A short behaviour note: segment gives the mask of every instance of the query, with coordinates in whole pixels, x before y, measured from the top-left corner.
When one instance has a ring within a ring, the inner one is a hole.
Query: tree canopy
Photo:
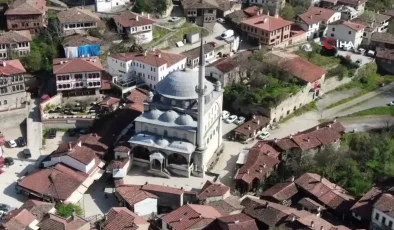
[[[295,16],[294,8],[289,4],[286,4],[284,8],[280,11],[280,16],[284,19],[289,20],[293,20]]]
[[[136,0],[136,2],[134,6],[133,11],[139,13],[143,12],[154,13],[162,13],[166,11],[172,4],[172,1],[170,0]]]
[[[56,206],[56,215],[67,218],[68,217],[72,216],[74,211],[76,215],[81,216],[83,215],[83,211],[81,207],[79,205],[70,203],[68,204],[60,204]]]

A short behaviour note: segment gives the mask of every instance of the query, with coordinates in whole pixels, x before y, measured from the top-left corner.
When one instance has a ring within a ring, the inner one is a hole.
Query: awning
[[[155,152],[149,156],[151,160],[152,159],[156,159],[161,161],[162,160],[166,158],[159,152]]]
[[[246,162],[249,151],[248,149],[245,149],[241,150],[238,156],[238,158],[236,164],[240,164],[241,165],[245,164],[245,162]]]

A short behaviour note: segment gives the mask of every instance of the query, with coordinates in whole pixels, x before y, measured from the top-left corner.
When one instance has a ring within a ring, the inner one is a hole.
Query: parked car
[[[220,23],[225,23],[225,19],[221,18],[217,18],[217,21]]]
[[[172,18],[168,21],[172,22],[175,22],[179,20],[180,20],[180,18],[175,16],[171,17]]]
[[[5,212],[1,210],[0,211],[0,218],[4,216],[5,214]]]
[[[394,101],[392,101],[387,105],[391,106],[394,106]]]
[[[235,124],[240,125],[244,123],[246,119],[244,119],[246,118],[241,116],[239,117],[238,118],[236,121],[234,121]]]
[[[10,157],[5,157],[4,160],[4,165],[9,166],[14,164],[14,160]]]
[[[238,116],[237,118],[237,115],[232,115],[228,117],[225,121],[227,123],[233,123],[236,119],[237,121]]]
[[[227,119],[230,115],[231,114],[227,111],[223,110],[222,113],[222,118],[223,120]]]
[[[233,36],[234,36],[234,31],[232,30],[228,30],[224,31],[221,35],[222,40],[223,39],[227,39]]]
[[[48,133],[48,139],[54,139],[56,136],[57,130],[55,129],[50,129]]]
[[[269,137],[270,135],[270,133],[268,132],[264,132],[260,134],[260,136],[259,134],[257,138],[261,140],[263,140]]]
[[[7,143],[10,148],[14,148],[17,147],[17,142],[16,144],[15,140],[10,140],[8,141],[7,142]]]
[[[9,212],[11,210],[11,206],[1,203],[0,204],[0,211],[3,211],[5,213]]]
[[[25,158],[31,158],[32,156],[30,149],[24,149],[23,151]]]
[[[16,144],[17,142],[18,147],[22,147],[26,146],[26,143],[24,138],[22,137],[20,137],[16,139]]]

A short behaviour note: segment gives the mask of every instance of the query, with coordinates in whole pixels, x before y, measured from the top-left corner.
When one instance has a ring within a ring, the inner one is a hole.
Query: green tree
[[[386,32],[393,34],[394,34],[394,23],[390,23],[388,27],[388,31]]]
[[[60,204],[56,206],[56,214],[58,215],[66,218],[72,216],[73,214],[74,211],[76,215],[81,216],[83,215],[83,211],[81,207],[79,205],[70,203],[68,204]]]
[[[133,11],[139,13],[146,12],[150,12],[150,9],[148,9],[148,4],[147,6],[146,0],[136,0],[135,4],[133,8]]]
[[[289,20],[293,20],[295,16],[294,8],[289,4],[286,4],[284,8],[280,11],[280,16],[284,19]]]

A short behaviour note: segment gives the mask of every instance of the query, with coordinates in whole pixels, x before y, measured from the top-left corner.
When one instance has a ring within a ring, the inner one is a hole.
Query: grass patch
[[[175,29],[178,31],[172,36],[171,36],[169,40],[172,42],[174,42],[183,41],[184,37],[184,35],[191,33],[197,33],[195,32],[202,33],[203,38],[204,37],[208,35],[209,35],[209,31],[205,29],[198,26],[194,25],[190,23],[184,23],[183,25]]]
[[[296,110],[295,112],[281,120],[279,123],[283,123],[293,118],[301,115],[306,113],[307,112],[318,110],[317,109],[316,101],[314,101]]]
[[[0,3],[10,3],[14,0],[0,0]]]
[[[358,112],[345,116],[346,117],[364,116],[371,115],[389,115],[393,116],[394,114],[394,107],[392,106],[383,106],[381,107],[377,107],[364,110]]]
[[[356,88],[362,89],[360,92],[352,96],[339,101],[330,105],[325,109],[329,109],[340,105],[346,103],[367,93],[375,90],[379,88],[383,85],[390,83],[394,81],[394,76],[390,75],[382,75],[377,72],[377,68],[376,63],[370,63],[359,69],[358,73],[355,80],[337,89],[336,91],[341,91]]]
[[[298,55],[304,58],[314,64],[325,68],[331,68],[336,66],[340,64],[340,59],[334,56],[327,56],[323,55],[318,52],[306,52],[302,50],[297,50],[299,51],[294,52]]]
[[[153,29],[152,34],[153,32],[153,38],[152,42],[156,42],[157,41],[161,38],[165,36],[171,32],[170,30],[157,26],[154,26]]]
[[[48,19],[56,19],[57,17],[57,13],[60,11],[57,11],[50,9],[47,11],[47,15]]]

